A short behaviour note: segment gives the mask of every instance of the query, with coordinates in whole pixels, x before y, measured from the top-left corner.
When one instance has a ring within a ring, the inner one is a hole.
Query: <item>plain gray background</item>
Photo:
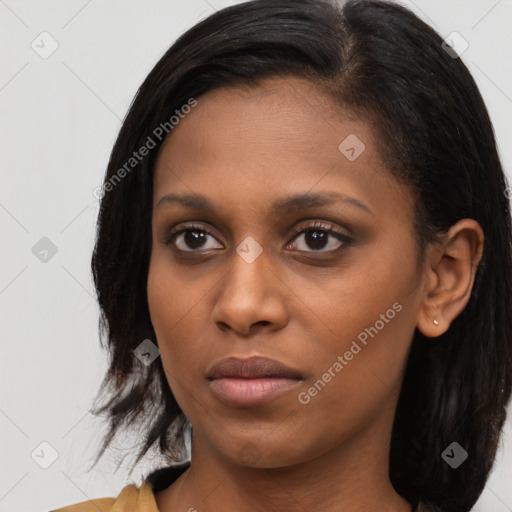
[[[88,412],[106,368],[106,355],[101,351],[97,331],[98,308],[93,295],[90,261],[99,202],[92,190],[101,185],[109,155],[123,118],[138,87],[158,59],[181,33],[215,10],[238,2],[223,0],[78,0],[56,1],[0,0],[0,94],[1,158],[0,218],[1,226],[0,305],[2,324],[2,353],[0,371],[0,512],[45,511],[97,497],[116,496],[128,480],[126,463],[114,475],[115,463],[136,441],[128,438],[118,452],[111,451],[92,472],[86,472],[100,443],[101,423]],[[470,45],[462,55],[481,89],[494,124],[504,166],[509,174],[512,161],[512,72],[510,68],[512,11],[512,0],[411,0],[403,2],[446,37],[456,30]],[[474,511],[497,512],[512,511],[512,421],[509,417],[500,446],[496,466]],[[139,485],[141,473],[159,465],[155,458],[140,464],[131,479]],[[37,243],[52,247],[45,263],[39,259]],[[47,470],[40,466],[50,462],[53,449],[59,455]],[[51,50],[53,45],[59,45],[50,56],[40,54]]]

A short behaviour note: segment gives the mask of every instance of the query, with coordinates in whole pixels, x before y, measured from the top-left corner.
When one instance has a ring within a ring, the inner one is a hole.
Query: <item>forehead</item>
[[[285,152],[288,158],[306,156],[310,158],[319,157],[327,150],[340,157],[338,144],[356,131],[368,146],[373,135],[367,126],[336,104],[320,86],[295,77],[275,77],[262,80],[256,85],[222,87],[208,92],[197,100],[197,106],[182,116],[164,142],[160,152],[155,171],[158,176],[165,167],[192,157],[197,164],[204,157],[211,163],[212,157],[229,156],[230,161],[244,167],[249,164],[248,160],[257,150],[261,159],[272,153],[276,158]]]
[[[381,162],[370,126],[343,109],[320,87],[305,80],[292,77],[266,79],[251,87],[232,86],[215,89],[198,98],[196,107],[182,117],[162,146],[155,169],[155,205],[163,194],[175,191],[208,195],[214,193],[220,200],[233,201],[234,190],[244,197],[246,207],[264,203],[266,199],[284,192],[300,193],[313,188],[341,189],[353,192],[355,196],[363,192],[367,199],[383,195],[382,182],[397,185],[391,174]]]

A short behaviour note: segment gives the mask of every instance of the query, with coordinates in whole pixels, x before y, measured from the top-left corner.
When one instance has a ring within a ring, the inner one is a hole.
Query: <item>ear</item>
[[[484,239],[484,233],[479,223],[472,219],[462,219],[455,224],[444,234],[441,242],[432,247],[427,259],[427,265],[424,284],[424,293],[418,316],[417,327],[422,334],[428,337],[436,337],[447,331],[451,323],[463,310],[469,301],[478,265],[482,258]]]

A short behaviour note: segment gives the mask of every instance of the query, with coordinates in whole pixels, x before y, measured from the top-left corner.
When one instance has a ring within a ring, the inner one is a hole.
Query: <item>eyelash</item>
[[[292,241],[300,235],[309,231],[315,231],[315,230],[324,232],[339,240],[342,244],[338,248],[325,251],[321,250],[301,251],[298,252],[315,253],[334,253],[346,246],[350,245],[353,241],[351,237],[336,230],[333,224],[327,224],[317,221],[307,225],[299,227],[293,234]],[[172,230],[165,236],[164,243],[166,245],[172,245],[174,238],[181,234],[189,231],[193,231],[205,233],[211,237],[216,238],[214,234],[203,226],[195,224],[191,224],[179,229]],[[186,251],[174,247],[174,249],[182,253],[200,253],[202,249]]]

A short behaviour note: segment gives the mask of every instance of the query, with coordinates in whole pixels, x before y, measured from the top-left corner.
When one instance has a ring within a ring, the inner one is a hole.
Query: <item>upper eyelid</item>
[[[293,233],[294,236],[309,228],[314,228],[327,230],[328,229],[345,234],[339,231],[347,231],[346,236],[352,236],[351,230],[348,227],[344,228],[338,228],[333,221],[325,220],[310,220],[308,221],[299,221],[298,227],[294,228]],[[214,236],[212,232],[216,228],[210,229],[208,223],[204,223],[201,221],[188,221],[190,222],[179,223],[175,226],[167,230],[168,233],[176,234],[183,231],[196,229],[202,231],[204,231]]]

